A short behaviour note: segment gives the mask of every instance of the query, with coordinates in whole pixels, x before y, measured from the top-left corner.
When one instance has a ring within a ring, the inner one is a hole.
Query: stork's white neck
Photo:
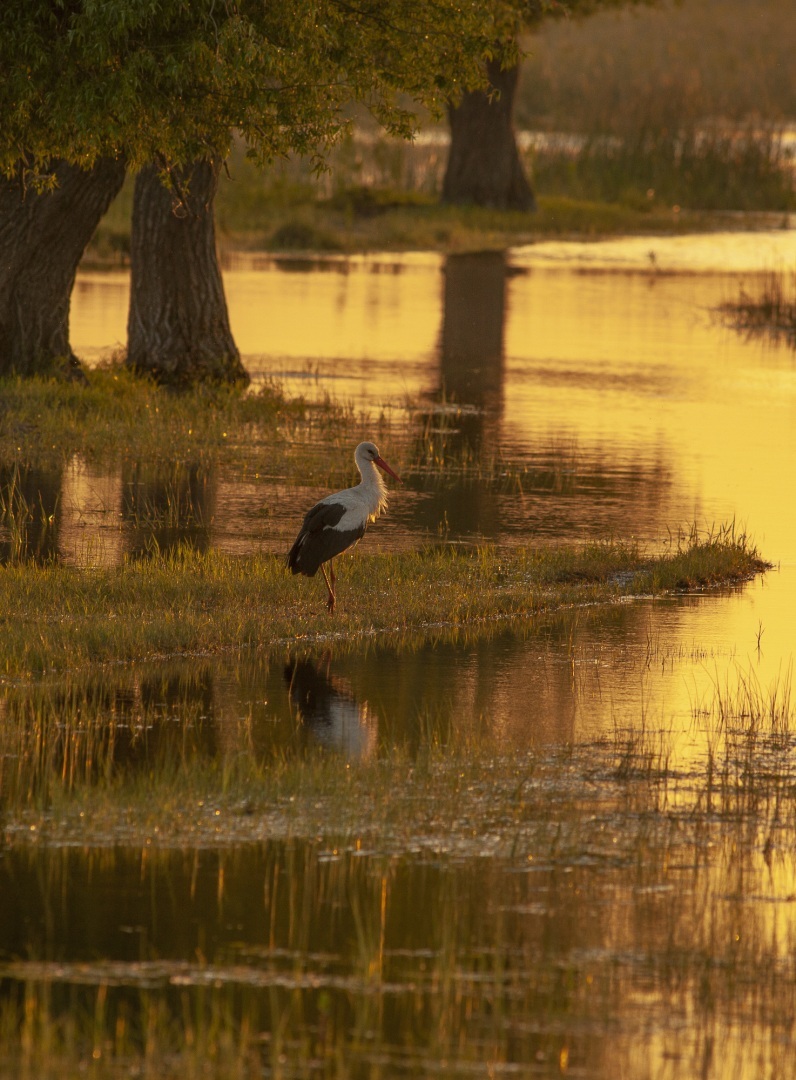
[[[356,463],[362,479],[356,489],[361,495],[366,503],[369,517],[373,519],[383,510],[387,508],[387,489],[379,470],[372,460],[361,461],[357,459]]]

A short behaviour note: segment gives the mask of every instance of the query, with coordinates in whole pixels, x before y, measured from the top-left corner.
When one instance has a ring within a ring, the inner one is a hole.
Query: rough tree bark
[[[523,170],[516,143],[512,121],[512,112],[519,71],[518,67],[502,69],[497,61],[490,61],[486,67],[490,84],[497,93],[492,97],[482,90],[466,93],[458,105],[449,107],[451,139],[448,161],[443,186],[443,201],[450,203],[467,203],[502,209],[532,210],[536,208],[533,192]]]
[[[213,204],[218,182],[219,166],[204,160],[174,171],[174,188],[166,187],[154,166],[145,167],[136,179],[131,238],[131,288],[128,327],[127,366],[151,374],[161,382],[182,386],[201,381],[248,382],[248,377],[231,333],[215,243]]]
[[[84,379],[83,371],[69,343],[69,317],[70,297],[79,261],[102,216],[123,184],[125,169],[123,162],[104,159],[88,172],[61,161],[53,168],[57,184],[53,191],[39,194],[22,188],[21,183],[0,178],[0,374],[18,373],[26,376],[45,371]]]

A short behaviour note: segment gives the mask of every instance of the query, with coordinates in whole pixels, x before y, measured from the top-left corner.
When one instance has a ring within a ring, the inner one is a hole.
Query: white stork
[[[336,600],[334,588],[336,580],[333,567],[333,558],[357,542],[364,534],[368,523],[374,520],[387,505],[387,490],[376,466],[384,470],[400,482],[400,478],[381,457],[377,447],[371,442],[362,442],[355,450],[354,459],[361,478],[358,485],[330,495],[313,506],[306,515],[299,533],[287,557],[287,564],[293,574],[315,575],[320,566],[328,591],[327,610],[333,614]],[[329,561],[331,583],[323,565]]]

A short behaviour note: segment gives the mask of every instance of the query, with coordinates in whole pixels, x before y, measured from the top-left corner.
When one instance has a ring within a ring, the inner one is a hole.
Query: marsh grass
[[[291,577],[279,557],[237,558],[213,551],[201,553],[183,549],[142,561],[128,561],[117,568],[85,571],[55,566],[8,566],[3,570],[4,586],[0,600],[0,620],[5,628],[0,650],[0,668],[7,676],[78,667],[93,663],[211,650],[268,647],[287,641],[349,638],[474,625],[492,620],[521,619],[562,607],[611,601],[626,596],[732,584],[763,570],[766,565],[746,538],[727,533],[688,543],[660,558],[644,555],[636,546],[617,543],[592,544],[579,548],[482,548],[466,551],[444,545],[417,552],[363,556],[341,561],[338,612],[333,619],[323,613],[317,580]]]
[[[40,378],[0,380],[0,467],[23,476],[36,469],[56,472],[72,460],[103,464],[128,463],[134,475],[156,488],[172,484],[171,498],[160,492],[161,506],[139,504],[134,512],[142,519],[179,518],[179,488],[187,475],[208,475],[216,465],[222,465],[228,478],[259,479],[262,475],[285,482],[349,483],[352,469],[351,447],[354,440],[381,436],[390,424],[383,415],[374,421],[327,397],[311,404],[300,398],[288,398],[277,385],[268,380],[252,392],[218,385],[201,385],[179,393],[126,370],[118,358],[89,372],[89,387]],[[7,494],[4,514],[11,510]],[[29,507],[36,500],[26,495]],[[186,507],[194,516],[197,507]]]
[[[51,491],[47,491],[47,497],[39,488],[39,476],[27,466],[15,462],[9,467],[0,467],[0,557],[3,562],[21,562],[33,558],[44,562],[51,556],[57,530],[58,496]]]
[[[752,334],[767,334],[776,339],[781,337],[790,345],[796,348],[796,271],[769,270],[751,288],[742,286],[736,299],[720,305],[718,311],[730,325],[739,330]]]
[[[307,406],[300,400],[289,403],[275,386],[267,382],[257,393],[247,394],[223,386],[199,386],[185,393],[173,393],[149,379],[130,373],[117,361],[92,370],[88,387],[46,379],[3,379],[0,394],[0,460],[25,462],[58,461],[78,452],[88,459],[122,454],[170,460],[175,456],[203,460],[223,450],[235,435],[243,442],[273,437],[278,422],[303,419]]]
[[[25,854],[50,852],[46,878],[57,894],[66,878],[90,881],[86,911],[101,919],[102,886],[112,875],[152,894],[157,921],[184,920],[203,894],[202,916],[220,934],[252,904],[265,935],[241,952],[234,936],[199,960],[152,955],[120,961],[22,958],[4,963],[0,1037],[5,1076],[248,1076],[252,1070],[287,1077],[341,1077],[379,1066],[416,1075],[469,1075],[481,1069],[532,1067],[536,1076],[559,1076],[562,1063],[587,1075],[722,1079],[763,1067],[766,1075],[785,1075],[794,1014],[790,855],[796,832],[792,802],[796,745],[769,746],[771,705],[764,693],[757,702],[766,715],[745,717],[757,751],[750,755],[745,737],[713,746],[713,766],[700,759],[674,764],[652,725],[572,747],[500,754],[489,736],[438,740],[433,716],[420,752],[408,756],[398,747],[364,763],[326,754],[258,762],[228,743],[229,762],[198,762],[193,754],[113,780],[83,782],[47,807],[6,806],[6,845],[22,882]],[[722,708],[744,714],[747,694]],[[727,730],[717,712],[710,723],[721,739]]]
[[[9,482],[0,489],[0,537],[8,546],[8,559],[14,562],[26,548],[28,528],[33,521],[34,513],[19,486],[19,469],[15,468],[12,472]]]
[[[17,999],[7,997],[0,1005],[0,1044],[8,1049],[16,1043],[19,1051],[10,1051],[0,1066],[0,1076],[48,1080],[83,1077],[128,1077],[195,1080],[211,1075],[222,1080],[245,1080],[259,1064],[261,1041],[252,1022],[260,1013],[244,995],[243,1011],[235,993],[224,995],[183,992],[167,1005],[159,995],[144,988],[137,993],[121,994],[112,977],[88,991],[84,988],[63,988],[31,979]]]
[[[134,466],[123,471],[124,492],[123,511],[125,520],[132,528],[156,534],[164,530],[178,532],[209,527],[213,519],[209,494],[214,485],[214,471],[211,464],[204,465],[193,462],[177,462],[163,463],[159,461],[150,467]]]
[[[216,204],[220,254],[223,262],[238,252],[306,252],[343,255],[371,251],[457,251],[501,250],[547,236],[592,236],[659,232],[664,234],[738,227],[737,216],[717,210],[693,210],[684,205],[675,212],[667,201],[633,197],[612,202],[604,198],[599,183],[573,183],[571,160],[537,155],[528,166],[539,171],[542,184],[536,212],[501,211],[474,206],[449,206],[440,203],[437,198],[374,176],[370,187],[338,176],[341,189],[331,196],[313,185],[311,178],[287,181],[278,176],[243,176],[251,167],[246,162],[237,167],[233,184],[222,184]],[[127,265],[129,245],[129,208],[126,196],[118,211],[112,208],[84,254],[83,268]]]
[[[665,730],[642,712],[635,727],[572,746],[510,748],[490,725],[468,726],[438,710],[418,719],[418,745],[395,741],[364,761],[325,751],[261,753],[246,716],[213,717],[201,667],[182,682],[177,668],[131,674],[120,691],[76,674],[7,692],[0,741],[4,856],[15,886],[58,919],[64,895],[78,887],[92,944],[103,925],[117,930],[119,914],[105,910],[107,888],[134,898],[137,923],[152,924],[153,939],[121,957],[19,955],[0,964],[0,1076],[226,1076],[342,1077],[379,1067],[418,1076],[470,1076],[474,1071],[531,1068],[546,1078],[577,1069],[588,1075],[723,1079],[757,1070],[785,1076],[796,1004],[792,908],[796,743],[789,671],[764,688],[751,671],[737,670],[694,707],[693,722],[708,734],[701,752],[678,760]],[[175,953],[172,938],[196,918],[203,928],[199,953]],[[128,738],[124,768],[113,767],[113,742]],[[176,692],[170,708],[161,709],[169,686]],[[671,546],[687,550],[686,531]]]
[[[470,486],[517,494],[532,490],[573,492],[589,468],[579,458],[578,447],[571,443],[554,444],[546,450],[544,461],[516,461],[502,451],[500,447],[488,454],[471,443],[463,433],[469,420],[477,415],[477,411],[452,401],[442,400],[432,406],[410,401],[407,405],[415,420],[418,431],[411,450],[411,464],[406,473],[419,478],[425,488],[437,488]]]
[[[673,207],[707,211],[790,211],[796,206],[792,159],[782,148],[781,135],[775,131],[748,130],[739,132],[711,126],[678,128],[669,121],[658,123],[642,117],[636,130],[615,135],[600,133],[587,137],[579,151],[537,151],[533,161],[533,177],[541,192],[622,206],[640,211]]]
[[[540,190],[614,200],[623,205],[653,208],[656,204],[786,210],[795,204],[793,161],[780,138],[795,112],[793,84],[785,77],[787,56],[794,44],[792,30],[784,30],[778,0],[762,0],[752,26],[743,0],[696,0],[686,5],[671,3],[602,11],[582,20],[545,20],[531,41],[518,92],[517,119],[528,130],[572,134],[568,152],[536,155],[536,177]]]
[[[530,241],[539,235],[598,234],[713,227],[707,216],[687,215],[687,223],[672,215],[670,207],[609,204],[597,195],[575,198],[567,191],[551,189],[542,192],[537,213],[496,210],[473,206],[445,206],[438,201],[447,154],[446,142],[433,139],[407,144],[363,132],[333,152],[330,172],[313,177],[307,161],[289,160],[269,175],[259,175],[236,147],[231,160],[231,181],[221,185],[216,205],[223,250],[297,250],[351,252],[367,250],[435,250],[450,251],[496,249]]]
[[[664,549],[668,553],[662,564],[660,576],[653,572],[653,591],[677,589],[695,589],[714,586],[721,581],[724,573],[732,574],[731,566],[734,559],[733,552],[753,552],[755,557],[759,558],[753,543],[746,531],[732,520],[726,523],[712,524],[702,531],[695,523],[670,533]]]

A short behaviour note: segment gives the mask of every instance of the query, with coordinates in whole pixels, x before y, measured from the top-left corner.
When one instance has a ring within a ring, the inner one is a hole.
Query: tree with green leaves
[[[251,157],[262,165],[290,152],[310,153],[319,161],[347,127],[346,105],[358,101],[391,133],[407,136],[416,127],[413,101],[437,114],[465,90],[484,83],[483,60],[508,57],[517,27],[517,8],[508,0],[461,4],[460,0],[316,0],[309,4],[273,0],[6,0],[0,9],[0,116],[0,372],[30,372],[72,360],[68,342],[68,301],[77,261],[100,217],[74,214],[64,176],[75,174],[77,186],[97,191],[92,203],[100,213],[116,191],[125,168],[139,171],[139,215],[152,214],[152,184],[165,184],[167,216],[175,208],[184,230],[150,229],[135,243],[131,313],[138,336],[130,361],[174,382],[201,377],[240,378],[241,368],[224,315],[214,320],[205,353],[218,353],[209,368],[196,353],[182,364],[178,340],[189,338],[196,307],[188,296],[196,280],[208,281],[217,271],[211,238],[214,180],[228,152],[233,131],[241,133]],[[193,260],[192,273],[161,274],[162,306],[143,292],[155,265],[178,255],[180,248]],[[45,309],[56,313],[57,328],[26,337],[25,327],[42,321]],[[43,273],[40,265],[45,250],[53,272]]]
[[[449,103],[448,111],[451,139],[441,198],[446,202],[525,211],[535,209],[535,198],[518,153],[512,117],[519,67],[496,58],[486,63],[487,85],[467,91]],[[525,32],[532,32],[546,19],[570,16],[585,17],[601,8],[623,6],[651,0],[525,0],[519,11]],[[505,58],[510,42],[503,41],[501,55]]]

